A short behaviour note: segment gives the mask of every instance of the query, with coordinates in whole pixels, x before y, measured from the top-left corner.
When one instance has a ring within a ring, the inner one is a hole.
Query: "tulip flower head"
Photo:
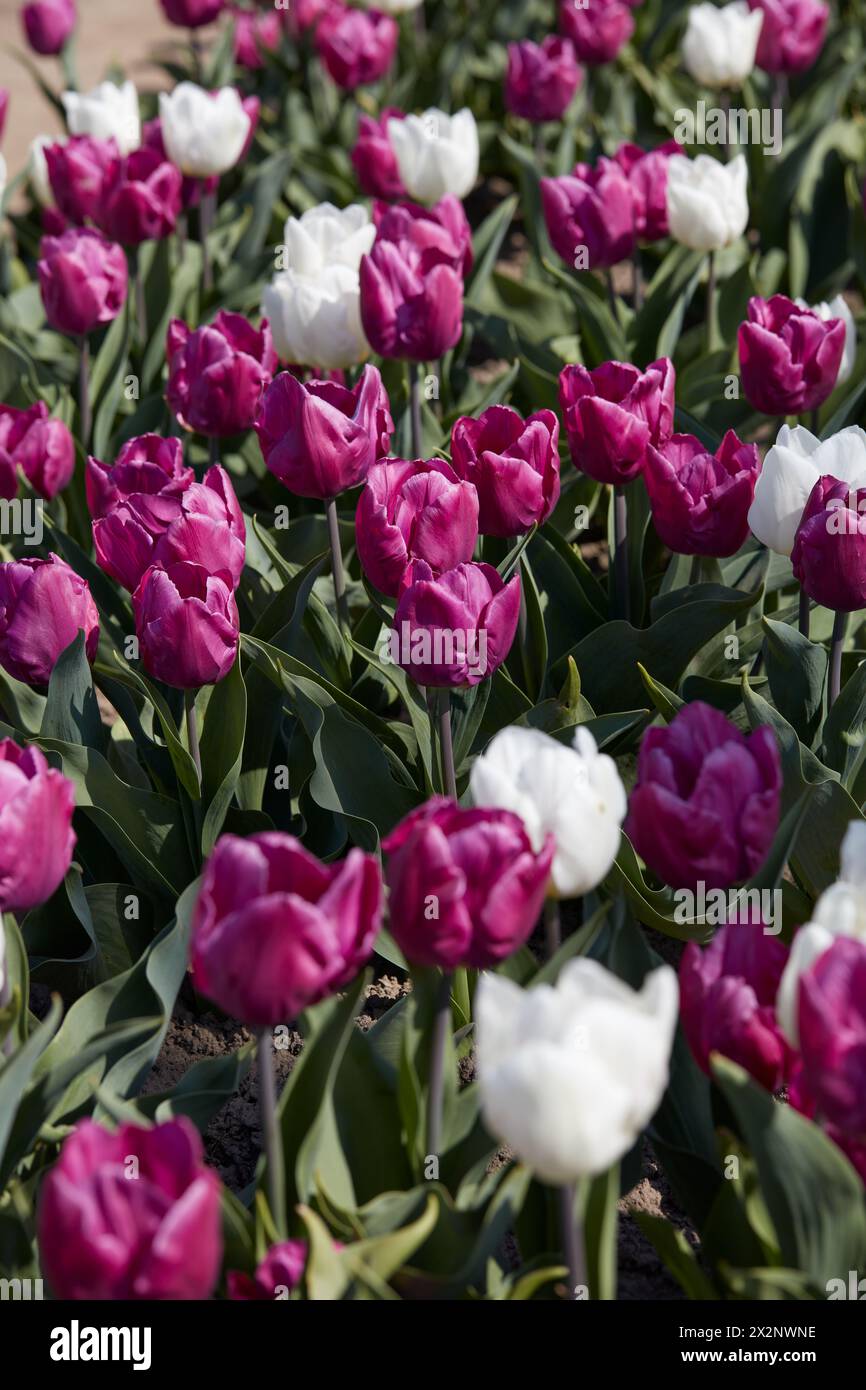
[[[121,154],[125,156],[138,149],[141,143],[141,125],[137,90],[130,80],[120,85],[110,82],[103,82],[87,94],[70,91],[61,94],[69,131],[72,136],[88,136],[97,140],[114,139]]]
[[[452,433],[452,463],[457,475],[476,487],[479,503],[479,529],[482,534],[509,537],[520,535],[534,525],[540,525],[550,516],[560,496],[559,422],[553,411],[542,410],[524,420],[516,410],[506,406],[491,406],[476,419],[462,417],[455,423]]]
[[[581,365],[567,366],[560,375],[559,398],[574,466],[598,481],[616,485],[628,482],[640,473],[649,445],[662,448],[670,438],[673,431],[675,374],[671,360],[664,358],[651,363],[644,372],[630,364],[614,362],[605,363],[590,371]]]
[[[72,783],[59,772],[49,767],[42,751],[34,744],[22,749],[10,738],[0,741],[0,873],[0,912],[22,913],[48,900],[60,885],[69,869],[76,840],[72,825],[76,797]]]
[[[632,255],[635,244],[635,220],[634,199],[627,176],[616,160],[602,157],[594,165],[578,163],[570,176],[541,179],[542,205],[548,234],[553,247],[566,264],[581,269],[607,269]]]
[[[866,488],[852,489],[848,483],[826,474],[817,480],[807,501],[796,533],[791,557],[794,573],[805,593],[815,602],[836,612],[849,613],[866,607]]]
[[[60,54],[77,24],[77,11],[74,0],[32,0],[21,8],[21,17],[27,41],[36,53],[43,56],[51,56]]]
[[[83,225],[88,219],[101,225],[107,189],[117,181],[121,163],[117,145],[113,138],[104,140],[82,135],[59,142],[45,144],[43,151],[43,158],[53,200],[65,219],[76,225]]]
[[[830,13],[829,7],[820,0],[748,0],[750,7],[763,15],[756,57],[757,65],[768,73],[796,74],[808,70],[816,61],[823,45]]]
[[[815,1104],[819,1115],[842,1133],[862,1142],[866,1136],[866,942],[838,936],[829,947],[799,979],[799,1037],[805,1087]]]
[[[252,428],[263,392],[270,384],[277,362],[268,322],[256,330],[243,315],[221,310],[212,323],[192,331],[182,320],[174,319],[169,323],[166,347],[169,375],[166,390],[166,399],[181,425],[209,437],[223,438]]]
[[[146,241],[163,239],[173,233],[182,207],[183,177],[178,169],[153,148],[141,148],[115,165],[103,188],[102,202],[96,216],[99,225],[111,239],[128,246],[137,246]]]
[[[471,482],[461,480],[449,464],[442,460],[390,460],[370,466],[356,512],[356,542],[361,565],[370,582],[382,593],[396,598],[407,569],[416,558],[426,562],[435,577],[472,558],[478,534],[478,495]]]
[[[350,91],[380,80],[392,66],[396,53],[399,31],[395,19],[379,10],[370,13],[340,5],[334,5],[325,10],[315,29],[315,44],[318,55],[327,73],[340,88]]]
[[[779,431],[775,443],[767,452],[756,485],[754,499],[748,515],[749,525],[754,535],[767,547],[779,554],[791,555],[797,531],[810,495],[819,479],[828,476],[846,482],[852,490],[866,486],[866,433],[859,426],[851,426],[822,441],[801,426],[791,427],[784,425]]]
[[[196,29],[212,23],[220,14],[225,6],[225,0],[160,0],[161,7],[169,22],[183,28]]]
[[[109,466],[90,456],[84,473],[87,502],[92,518],[96,520],[104,516],[120,502],[127,501],[139,494],[175,496],[186,490],[194,481],[194,471],[183,463],[183,444],[178,438],[149,434],[133,438],[123,445],[114,464]]]
[[[305,1270],[308,1251],[307,1242],[302,1240],[288,1240],[273,1245],[257,1266],[253,1276],[230,1270],[226,1279],[229,1299],[233,1301],[272,1301],[276,1298],[284,1297],[300,1284]]]
[[[56,237],[47,236],[42,239],[37,269],[43,303],[48,321],[57,330],[73,336],[82,336],[114,319],[125,302],[128,284],[127,262],[121,247],[109,241],[98,232],[88,229],[71,228]]]
[[[99,638],[99,618],[87,582],[55,553],[45,558],[13,560],[0,565],[0,665],[18,681],[39,689],[46,688],[58,659],[75,638],[80,630],[84,632],[86,653],[90,663],[95,659]]]
[[[180,82],[170,93],[160,93],[159,112],[165,149],[172,162],[186,175],[201,179],[220,175],[235,165],[241,157],[250,132],[251,120],[236,89],[227,86],[212,94],[192,82]]]
[[[762,11],[750,8],[746,0],[736,0],[719,8],[708,1],[690,7],[687,17],[687,25],[682,47],[683,64],[696,82],[714,89],[739,88],[752,72],[763,19]]]
[[[413,362],[431,361],[441,357],[459,342],[463,326],[463,276],[440,254],[421,249],[415,241],[403,240],[399,244],[378,238],[371,253],[363,258],[360,271],[361,319],[366,336],[375,351],[384,357],[406,359]]]
[[[420,116],[410,114],[402,119],[391,118],[387,123],[387,135],[395,156],[401,181],[410,198],[425,204],[436,204],[449,193],[462,200],[473,188],[478,177],[479,157],[478,131],[474,115],[467,107],[451,116],[436,108],[429,108]]]
[[[506,583],[491,565],[476,563],[462,563],[435,578],[431,567],[422,560],[414,560],[403,577],[403,588],[383,658],[401,666],[418,683],[426,687],[449,688],[475,685],[492,676],[508,655],[516,633],[520,603],[520,581],[517,575]]]
[[[743,391],[752,407],[771,415],[797,414],[818,408],[828,397],[836,385],[846,344],[846,324],[840,319],[825,320],[811,310],[803,309],[783,295],[774,295],[768,301],[756,296],[748,301],[748,318],[738,329],[738,343]]]
[[[409,242],[428,264],[448,264],[465,278],[472,269],[473,261],[472,231],[461,202],[454,195],[448,194],[430,208],[405,201],[394,205],[378,203],[373,207],[377,240],[398,243]]]
[[[591,66],[599,66],[612,61],[633,33],[634,24],[629,5],[621,0],[593,0],[591,5],[585,0],[560,0],[559,21],[560,29],[571,41],[581,62]]]
[[[728,163],[723,163],[709,155],[698,155],[694,160],[682,155],[672,155],[667,164],[667,209],[670,234],[674,239],[690,249],[707,252],[719,250],[730,245],[743,235],[748,225],[749,211],[747,192],[748,171],[745,156],[741,153]]]
[[[75,456],[74,443],[68,428],[61,420],[51,417],[44,401],[38,401],[28,409],[22,410],[0,403],[0,495],[13,498],[18,488],[16,469],[20,467],[34,489],[44,498],[50,500],[66,487],[74,473]]]
[[[230,575],[212,575],[199,564],[184,560],[164,568],[152,565],[145,573],[131,598],[142,663],[150,675],[176,688],[191,690],[223,680],[235,663],[239,639],[239,618]]]
[[[370,197],[390,200],[405,197],[406,193],[399,171],[396,156],[388,138],[388,123],[391,119],[398,121],[404,119],[405,112],[397,108],[387,107],[378,118],[362,113],[359,117],[358,134],[351,155],[352,163],[362,192]]]
[[[757,446],[743,443],[732,430],[728,430],[716,452],[712,454],[695,436],[674,434],[660,450],[648,445],[644,469],[644,476],[651,504],[654,527],[663,543],[676,553],[722,557],[736,554],[749,534],[748,514],[753,498],[760,462]]]
[[[549,34],[540,45],[527,40],[508,44],[508,64],[505,82],[505,105],[511,113],[535,123],[560,120],[570,104],[580,84],[582,76],[571,41]]]
[[[647,152],[632,143],[623,143],[613,157],[627,177],[632,196],[634,229],[638,242],[653,242],[667,237],[669,233],[667,206],[667,164],[670,157],[681,152],[682,148],[676,140],[671,140]]]
[[[834,319],[841,320],[845,328],[845,344],[835,384],[840,385],[850,379],[854,368],[857,352],[857,332],[855,320],[848,303],[842,295],[838,295],[828,302],[820,302],[811,306],[799,298],[794,301],[798,308],[806,309],[815,314],[825,323]]]

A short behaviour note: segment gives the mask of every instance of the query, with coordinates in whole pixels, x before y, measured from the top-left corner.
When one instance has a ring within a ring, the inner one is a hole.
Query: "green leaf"
[[[777,708],[793,727],[803,743],[810,747],[821,723],[828,662],[827,652],[823,646],[811,642],[794,628],[765,617],[762,621],[767,635],[766,651],[767,671],[771,693]]]
[[[208,702],[201,741],[202,778],[202,802],[205,809],[201,841],[202,855],[207,856],[214,846],[222,828],[226,813],[236,791],[242,762],[247,713],[246,691],[239,656],[228,675],[213,687]]]
[[[48,692],[40,733],[42,737],[59,739],[65,742],[83,744],[101,751],[105,745],[105,731],[101,720],[90,667],[85,650],[85,639],[83,631],[79,630],[78,635],[60,655],[50,677]]]

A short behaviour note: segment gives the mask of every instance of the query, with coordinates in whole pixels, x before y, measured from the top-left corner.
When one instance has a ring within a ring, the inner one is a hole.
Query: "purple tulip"
[[[866,1136],[866,944],[857,939],[839,936],[800,978],[798,1020],[804,1079],[821,1117],[845,1134],[863,1141]]]
[[[82,225],[89,219],[97,223],[101,221],[106,189],[117,177],[121,161],[117,143],[113,138],[105,140],[83,135],[69,138],[66,142],[47,145],[44,152],[51,189],[60,212],[73,225]]]
[[[133,438],[123,445],[113,466],[108,466],[92,456],[88,458],[85,473],[86,498],[94,521],[104,516],[118,504],[131,499],[137,494],[175,496],[186,490],[194,480],[194,470],[184,465],[182,442],[178,439],[148,434]]]
[[[356,544],[361,565],[370,582],[382,593],[396,598],[406,569],[416,558],[426,561],[435,577],[472,557],[478,534],[478,496],[471,482],[461,481],[449,464],[440,460],[393,460],[371,466],[356,512]]]
[[[265,832],[244,838],[222,835],[207,863],[192,918],[192,967],[195,986],[232,1016],[257,1029],[293,1021],[300,1012],[350,983],[369,958],[381,923],[382,885],[378,859],[355,848],[340,863],[324,865],[292,836],[279,832]]]
[[[738,343],[743,390],[753,408],[769,415],[799,414],[818,408],[834,390],[845,346],[846,330],[842,319],[823,320],[813,311],[799,306],[783,295],[774,295],[768,300],[753,296],[748,303],[748,320],[739,326]]]
[[[131,494],[93,522],[93,537],[97,560],[103,570],[131,592],[135,591],[146,570],[153,565],[165,568],[187,561],[237,588],[245,561],[245,521],[229,476],[221,466],[214,466],[206,472],[201,484],[193,482],[179,492],[170,487],[154,493]]]
[[[420,253],[424,270],[438,264],[448,264],[465,278],[472,269],[473,261],[472,231],[460,200],[449,193],[431,208],[408,202],[403,202],[393,206],[381,203],[374,204],[374,220],[377,230],[377,240],[411,244]]]
[[[44,498],[50,500],[68,484],[74,471],[75,459],[74,443],[69,430],[61,420],[51,417],[45,402],[39,401],[25,411],[0,403],[0,495],[10,498],[16,496],[18,484],[15,468],[20,467],[34,489]],[[11,473],[11,489],[6,485]]]
[[[394,18],[376,11],[367,11],[336,5],[324,12],[315,30],[315,45],[319,58],[332,80],[342,89],[352,91],[361,86],[379,81],[393,64],[400,31]]]
[[[182,201],[183,176],[175,166],[161,157],[157,149],[141,147],[117,165],[112,180],[106,185],[101,209],[95,218],[104,232],[113,240],[128,246],[137,246],[146,240],[161,240],[174,232]]]
[[[287,371],[279,374],[263,396],[256,425],[261,449],[268,469],[296,495],[328,500],[361,483],[374,462],[387,455],[394,426],[381,376],[375,367],[367,366],[352,390],[333,381],[313,381],[303,384]]]
[[[775,1014],[775,1001],[789,948],[763,929],[762,923],[731,922],[719,928],[707,949],[703,950],[693,941],[685,947],[679,970],[682,1024],[687,1041],[702,1071],[710,1075],[710,1054],[715,1050],[744,1068],[762,1086],[773,1092],[786,1082],[792,1057]]]
[[[225,0],[160,0],[161,7],[169,22],[183,28],[194,29],[210,24],[219,16],[225,7]]]
[[[21,8],[21,16],[26,37],[33,50],[41,56],[54,56],[60,53],[74,30],[77,20],[77,12],[74,0],[33,0]]]
[[[22,913],[48,900],[58,888],[69,868],[76,839],[72,826],[75,798],[72,783],[59,772],[49,767],[42,751],[33,743],[23,750],[9,738],[0,741],[0,911]]]
[[[412,241],[394,242],[377,239],[370,254],[362,258],[360,269],[360,297],[362,325],[370,344],[382,357],[424,362],[440,358],[460,340],[463,321],[463,276],[449,264],[435,258],[435,253],[421,249]]]
[[[99,639],[99,619],[87,582],[54,553],[45,558],[13,560],[0,565],[0,665],[17,680],[38,688],[46,687],[59,657],[83,630],[87,657],[91,663],[95,658]]]
[[[634,23],[628,5],[620,0],[592,0],[591,5],[584,0],[561,0],[559,15],[560,28],[571,41],[581,62],[594,67],[612,61],[633,33]]]
[[[508,44],[508,63],[505,81],[505,104],[508,111],[531,122],[538,123],[560,120],[571,102],[580,84],[582,76],[571,40],[549,34],[540,45],[527,40]]]
[[[506,584],[493,566],[476,563],[461,563],[436,578],[427,562],[416,559],[406,572],[390,638],[390,658],[406,670],[419,685],[447,688],[475,685],[491,677],[508,655],[516,633],[520,602],[520,580],[516,575]]]
[[[235,1301],[273,1301],[282,1290],[291,1291],[299,1285],[303,1277],[306,1265],[308,1248],[305,1240],[287,1240],[272,1246],[257,1267],[253,1277],[237,1271],[228,1271],[226,1279],[229,1300]]]
[[[388,139],[387,130],[388,120],[404,120],[405,114],[400,108],[386,107],[378,119],[362,113],[359,118],[358,133],[351,157],[360,188],[366,196],[390,201],[407,196],[401,179],[396,157]]]
[[[199,564],[181,561],[164,569],[154,565],[146,571],[132,597],[133,609],[142,662],[150,675],[175,688],[190,690],[221,681],[234,666],[239,640],[239,618],[233,590],[224,576],[211,574]]]
[[[452,433],[452,464],[457,475],[477,488],[479,504],[479,530],[481,534],[502,537],[517,537],[534,525],[541,525],[551,514],[560,496],[559,422],[553,411],[543,409],[524,420],[512,407],[493,405],[476,418],[462,417],[455,423]]]
[[[126,300],[128,277],[126,257],[121,247],[92,230],[72,228],[57,237],[46,236],[42,239],[37,267],[41,293],[47,319],[52,327],[71,336],[86,335],[95,328],[112,321],[120,311]]]
[[[521,818],[503,809],[463,809],[445,797],[433,797],[403,820],[381,844],[388,857],[386,871],[389,893],[389,928],[410,963],[451,971],[460,966],[482,969],[493,968],[521,947],[531,935],[543,905],[555,848],[554,836],[548,834],[539,852],[535,854]]]
[[[669,236],[667,208],[667,162],[671,155],[684,152],[677,140],[670,140],[650,151],[645,151],[635,144],[623,143],[613,157],[627,178],[632,195],[635,236],[639,242],[653,242]]]
[[[597,269],[610,267],[632,255],[635,245],[635,222],[634,203],[629,180],[620,165],[613,159],[602,157],[593,165],[578,163],[570,176],[541,179],[542,207],[550,241],[557,253],[568,265],[583,269]],[[579,263],[578,253],[585,249],[585,263]]]
[[[210,437],[225,437],[252,428],[263,392],[270,384],[278,363],[267,319],[257,331],[242,315],[220,310],[213,323],[191,331],[183,321],[175,319],[169,324],[166,347],[169,374],[166,395],[170,407],[183,427]]]
[[[316,25],[320,19],[338,0],[293,0],[287,9],[282,11],[285,26],[292,37],[297,38]]]
[[[736,554],[749,535],[748,515],[760,466],[760,456],[756,445],[743,443],[733,430],[728,430],[714,455],[693,435],[674,435],[659,450],[649,445],[645,458],[644,477],[651,505],[654,526],[662,542],[674,552],[680,554],[723,557]]]
[[[234,32],[234,58],[238,65],[251,71],[262,69],[265,65],[264,53],[275,50],[279,47],[282,30],[279,13],[275,10],[259,13],[238,9],[233,12]]]
[[[182,1116],[148,1129],[125,1123],[113,1134],[89,1119],[81,1120],[64,1142],[60,1156],[43,1181],[38,1210],[38,1240],[42,1267],[55,1296],[63,1300],[204,1300],[212,1294],[219,1275],[222,1256],[220,1184],[215,1172],[204,1164],[201,1138],[191,1121]]]
[[[652,363],[643,372],[631,364],[608,362],[590,371],[581,365],[566,366],[559,377],[559,397],[572,459],[576,468],[601,482],[617,485],[630,481],[642,470],[648,446],[663,447],[671,437],[674,417],[675,371],[669,359],[663,358]]]
[[[866,488],[857,489],[829,474],[818,478],[810,494],[797,529],[791,557],[794,573],[804,591],[815,603],[837,612],[855,612],[866,606]]]
[[[746,736],[719,711],[698,700],[683,706],[668,726],[647,729],[639,750],[636,785],[631,794],[626,833],[652,873],[674,888],[695,889],[700,882],[708,889],[726,888],[755,874],[767,857],[778,825],[782,779],[780,754],[773,730],[763,725]]]
[[[798,74],[805,71],[815,63],[823,45],[830,13],[829,6],[817,0],[748,0],[751,10],[760,9],[764,15],[759,37],[755,64],[768,73]]]

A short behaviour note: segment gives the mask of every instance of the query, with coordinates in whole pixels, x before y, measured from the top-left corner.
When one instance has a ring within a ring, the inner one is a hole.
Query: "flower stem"
[[[454,800],[457,801],[457,790],[453,748],[451,721],[451,697],[449,688],[440,688],[437,693],[437,710],[441,756],[442,760],[443,792]]]
[[[326,501],[326,510],[333,582],[336,602],[338,621],[341,632],[349,626],[349,614],[339,528],[339,523],[335,497]]]
[[[560,948],[562,939],[560,906],[558,899],[546,898],[544,906],[544,917],[546,956],[548,960],[552,959]]]
[[[257,1051],[262,1135],[266,1165],[268,1201],[276,1230],[283,1240],[286,1236],[285,1176],[281,1133],[276,1110],[276,1086],[271,1031],[264,1029],[257,1033]]]
[[[569,1270],[569,1280],[570,1300],[577,1300],[580,1287],[588,1285],[585,1257],[583,1229],[575,1213],[576,1201],[575,1184],[568,1184],[559,1189],[561,1227],[564,1258]]]
[[[809,428],[811,433],[817,437],[819,437],[819,408],[815,407],[810,414],[810,423]]]
[[[214,436],[209,436],[209,461],[211,466],[220,464],[220,443],[218,437]]]
[[[619,323],[620,320],[618,299],[614,287],[612,271],[609,267],[604,271],[607,288],[609,307],[615,322]]]
[[[202,250],[202,293],[209,293],[213,286],[213,269],[209,246],[209,237],[214,221],[216,209],[216,194],[206,188],[206,181],[202,179],[202,187],[200,207],[200,235]]]
[[[628,523],[627,502],[624,488],[619,485],[614,485],[614,585],[615,605],[617,616],[628,622],[630,618],[629,570],[628,549]]]
[[[810,602],[808,594],[801,588],[799,598],[799,630],[802,635],[809,639],[810,631]]]
[[[716,293],[716,277],[715,256],[714,251],[709,251],[707,259],[707,279],[705,327],[706,335],[706,352],[712,352],[715,341]]]
[[[196,768],[200,786],[202,781],[202,769],[199,742],[194,690],[188,690],[184,692],[185,712],[189,751]]]
[[[141,263],[141,253],[139,247],[135,253],[135,291],[136,317],[138,329],[139,341],[142,348],[146,347],[148,339],[147,315],[144,278]]]
[[[633,307],[636,314],[642,309],[644,301],[644,290],[640,251],[636,244],[633,254]]]
[[[444,1069],[447,1038],[452,1025],[450,1000],[452,977],[449,972],[444,972],[438,987],[431,1045],[430,1073],[427,1110],[426,1147],[428,1156],[438,1156],[441,1148],[444,1086]]]
[[[83,334],[79,340],[79,407],[81,436],[83,448],[85,453],[89,452],[91,428],[91,413],[89,383],[89,346],[87,336]]]
[[[0,951],[5,962],[2,983],[0,983],[0,1013],[10,1002],[12,993],[7,950],[4,943],[5,929],[4,914],[0,914]],[[7,1058],[11,1056],[15,1049],[14,1030],[11,1027],[0,1045],[0,1056]]]
[[[416,362],[408,363],[409,379],[411,437],[412,457],[417,460],[421,457],[422,443],[421,405],[420,388],[420,365]]]
[[[839,695],[841,688],[841,662],[848,620],[848,613],[835,612],[831,643],[828,700],[828,709],[832,707]]]

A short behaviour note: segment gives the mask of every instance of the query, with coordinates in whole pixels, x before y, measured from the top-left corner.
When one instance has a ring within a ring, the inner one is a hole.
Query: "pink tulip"
[[[46,687],[58,659],[82,629],[84,633],[87,658],[91,662],[95,659],[99,638],[99,619],[87,582],[54,553],[45,558],[13,560],[0,565],[0,665],[17,680],[38,688]]]
[[[238,65],[251,71],[262,69],[265,65],[264,54],[279,47],[282,29],[279,13],[275,10],[263,13],[258,13],[239,9],[234,11],[234,51],[235,61]]]
[[[73,136],[65,142],[46,145],[44,152],[51,189],[60,212],[70,223],[82,226],[87,220],[101,223],[106,190],[118,177],[120,168],[120,155],[115,139],[102,140],[86,136]]]
[[[481,534],[502,537],[518,536],[534,525],[541,525],[552,512],[560,496],[559,422],[553,411],[541,410],[524,420],[518,412],[507,406],[491,406],[476,419],[462,417],[455,423],[452,433],[452,464],[458,476],[476,487],[479,501],[479,529]]]
[[[845,346],[846,332],[844,322],[836,318],[825,320],[808,308],[802,308],[785,296],[777,294],[766,300],[756,296],[749,300],[747,320],[738,329],[738,343],[743,391],[754,409],[776,416],[813,411],[824,402],[834,389]]]
[[[570,176],[541,179],[542,208],[549,237],[554,249],[567,265],[585,269],[608,268],[631,256],[634,250],[636,235],[634,200],[628,178],[617,161],[602,157],[594,164],[578,163]]]
[[[272,1301],[283,1294],[283,1290],[290,1292],[301,1283],[306,1265],[308,1248],[305,1240],[287,1240],[271,1246],[263,1260],[258,1264],[253,1277],[237,1271],[229,1271],[226,1279],[229,1299],[233,1301]]]
[[[407,567],[417,558],[426,561],[435,577],[472,557],[478,533],[478,496],[471,482],[463,482],[447,463],[440,460],[410,462],[396,459],[372,465],[356,511],[356,542],[361,565],[370,582],[382,593],[396,598]]]
[[[629,363],[607,362],[590,371],[581,365],[567,366],[560,375],[559,398],[574,467],[600,482],[618,485],[628,482],[641,472],[648,446],[663,447],[671,437],[674,418],[675,371],[669,359],[664,358],[651,363],[644,372]]]
[[[28,409],[22,410],[0,404],[0,495],[10,498],[16,496],[18,484],[15,468],[20,467],[33,487],[43,498],[50,500],[68,484],[74,471],[75,459],[74,443],[68,428],[62,421],[50,416],[46,402],[38,401]]]
[[[760,466],[760,456],[756,445],[743,443],[732,430],[728,430],[716,452],[712,453],[695,436],[674,434],[659,450],[649,445],[645,456],[644,477],[651,504],[654,527],[662,542],[677,554],[724,557],[736,554],[749,535],[748,515]]]
[[[405,190],[399,172],[396,157],[388,139],[387,124],[390,119],[403,120],[405,113],[398,108],[386,107],[378,118],[362,113],[359,117],[358,133],[355,145],[351,153],[352,163],[362,192],[370,197],[389,200],[405,197]]]
[[[591,66],[601,65],[613,60],[633,33],[634,24],[628,3],[614,0],[560,0],[560,28],[573,44],[580,61]]]
[[[225,0],[160,0],[161,7],[169,22],[183,28],[194,29],[208,25],[218,18],[225,7]]]
[[[195,563],[181,562],[164,569],[154,566],[146,571],[133,595],[132,604],[142,663],[150,675],[173,687],[190,690],[221,681],[234,666],[239,640],[239,619],[233,590],[224,577],[209,574],[205,568]]]
[[[61,52],[74,30],[77,20],[77,12],[74,0],[32,0],[23,6],[20,12],[26,37],[33,50],[39,55],[54,56]]]
[[[857,939],[839,936],[800,978],[798,1020],[804,1079],[821,1117],[844,1134],[862,1142],[866,1137],[866,944]]]
[[[632,195],[635,236],[639,242],[653,242],[667,237],[669,233],[667,210],[667,162],[671,155],[684,152],[682,146],[675,140],[670,140],[652,150],[645,151],[635,144],[623,143],[613,157],[626,176]]]
[[[759,37],[756,58],[757,66],[770,73],[798,74],[807,70],[816,62],[824,42],[830,11],[829,6],[818,0],[749,0],[750,10],[760,9],[764,15]]]
[[[72,783],[59,772],[49,767],[42,751],[33,743],[23,750],[9,738],[0,741],[0,911],[22,913],[48,900],[58,888],[69,868],[76,839],[72,826],[75,798]]]
[[[126,258],[121,248],[93,230],[72,228],[57,237],[46,236],[42,240],[37,268],[43,303],[48,321],[58,331],[74,336],[86,335],[95,328],[112,321],[122,309],[127,293],[128,275]]]
[[[505,104],[508,111],[531,122],[538,123],[560,120],[571,102],[580,84],[582,76],[571,40],[549,34],[540,45],[527,40],[508,44],[508,64],[505,82]]]
[[[506,584],[495,569],[487,564],[461,563],[436,578],[429,564],[417,559],[406,571],[391,635],[391,659],[404,668],[419,685],[448,688],[471,686],[491,677],[508,655],[516,633],[520,603],[520,580],[516,575]]]
[[[110,238],[127,246],[137,246],[145,241],[163,239],[174,232],[182,203],[183,176],[177,168],[152,148],[141,147],[117,165],[113,179],[105,186],[102,204],[95,219]]]
[[[384,357],[423,362],[438,359],[459,342],[463,324],[463,276],[447,261],[419,249],[414,241],[392,242],[377,238],[371,253],[362,258],[360,270],[361,316],[365,334],[375,351]]]
[[[169,375],[166,394],[169,405],[183,427],[210,437],[226,437],[252,428],[263,392],[269,385],[278,364],[267,319],[257,331],[242,315],[220,310],[213,323],[191,331],[183,321],[174,318],[169,325],[166,348]]]
[[[411,244],[421,256],[422,262],[431,267],[437,264],[448,264],[465,278],[472,269],[473,261],[472,232],[461,201],[449,193],[431,208],[407,202],[391,206],[381,202],[374,205],[374,220],[377,230],[377,240]]]
[[[86,498],[94,521],[102,517],[119,503],[134,498],[136,494],[175,496],[185,491],[194,480],[193,470],[184,465],[182,442],[178,439],[148,434],[133,438],[123,445],[113,466],[108,466],[92,456],[88,458],[85,473]]]
[[[351,91],[359,86],[377,82],[390,69],[396,54],[399,32],[396,20],[377,11],[367,11],[335,5],[322,14],[315,31],[315,43],[318,56],[332,80],[341,88]]]

